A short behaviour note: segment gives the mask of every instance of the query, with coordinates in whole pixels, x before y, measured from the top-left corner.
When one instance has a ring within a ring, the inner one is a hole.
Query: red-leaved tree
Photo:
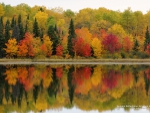
[[[114,53],[120,50],[122,46],[121,45],[121,44],[116,36],[112,34],[110,34],[104,38],[102,42],[103,45],[105,50],[109,51],[110,53]]]
[[[80,38],[75,38],[77,39],[73,40],[73,47],[74,51],[76,54],[76,55],[80,56],[87,57],[91,56],[91,50],[90,45],[83,40],[83,38],[79,37]]]
[[[150,44],[148,44],[146,51],[149,56],[150,56]]]
[[[56,48],[56,55],[58,56],[62,56],[63,54],[63,46],[62,45],[58,45]]]

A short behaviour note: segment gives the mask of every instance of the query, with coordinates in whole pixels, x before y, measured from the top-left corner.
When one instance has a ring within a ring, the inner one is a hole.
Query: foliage
[[[150,37],[148,29],[148,25],[146,31],[145,36],[144,49],[145,51],[146,47],[150,44]]]
[[[147,46],[149,45],[150,17],[150,11],[144,14],[140,11],[133,11],[129,8],[125,9],[123,12],[110,10],[106,8],[100,8],[96,9],[88,8],[82,9],[76,13],[69,9],[64,11],[61,7],[49,9],[43,6],[37,6],[31,7],[23,3],[16,6],[6,5],[2,2],[0,5],[0,57],[3,58],[7,56],[3,48],[6,48],[5,43],[11,38],[15,38],[17,41],[18,51],[16,57],[22,57],[43,58],[53,56],[58,58],[56,55],[67,58],[72,58],[77,55],[81,57],[90,57],[88,56],[99,58],[144,58],[148,57],[146,53],[147,53]],[[50,43],[49,51],[47,46],[43,40],[46,34],[49,36],[52,45],[52,47]],[[78,38],[82,38],[84,44],[77,43]],[[26,31],[29,34],[33,34],[28,41]],[[107,38],[109,37],[113,37],[114,36],[118,38]],[[78,50],[82,48],[82,53]],[[77,47],[77,45],[81,45],[81,47]],[[97,36],[98,40],[94,38]],[[63,49],[59,46],[62,45]],[[110,36],[111,33],[113,36]],[[75,55],[75,51],[77,52]]]
[[[58,45],[56,49],[56,55],[59,56],[63,56],[63,47],[60,45]]]
[[[108,36],[103,39],[102,43],[104,47],[104,49],[110,52],[110,53],[114,53],[120,50],[121,49],[121,45],[119,41],[118,37],[114,36],[116,35],[110,34]]]
[[[4,15],[5,12],[2,4],[0,4],[0,17]]]
[[[71,18],[70,23],[68,34],[69,34],[68,37],[68,46],[67,46],[69,54],[73,57],[74,56],[73,45],[73,40],[76,36],[74,28],[74,23],[72,19]]]
[[[102,57],[101,56],[102,49],[101,45],[102,46],[100,41],[97,37],[93,39],[92,44],[91,44],[94,52],[94,56],[98,58]]]
[[[38,25],[40,29],[47,29],[45,28],[47,23],[48,15],[46,12],[38,11],[35,15],[35,17],[37,21]]]
[[[38,23],[36,18],[35,18],[33,26],[33,31],[34,37],[39,37],[40,35],[40,33]]]
[[[48,58],[49,57],[52,55],[53,48],[52,45],[53,43],[49,38],[48,36],[44,36],[43,39],[43,43],[41,47],[42,50]]]
[[[13,39],[9,39],[7,43],[5,44],[6,46],[7,47],[3,49],[7,52],[6,53],[8,58],[15,57],[17,54],[18,49],[17,42],[15,38],[11,38]]]
[[[131,52],[133,47],[133,40],[130,38],[129,37],[125,37],[123,41],[123,48],[125,52]]]
[[[26,57],[28,52],[28,48],[26,44],[25,40],[21,40],[18,45],[18,54],[16,54],[20,57]]]
[[[51,25],[48,27],[48,32],[47,33],[53,43],[52,46],[53,46],[53,50],[52,54],[55,55],[56,53],[56,47],[58,46],[59,42],[59,37],[57,33],[57,28],[55,24],[55,27]]]
[[[83,38],[75,38],[77,39],[73,40],[73,49],[75,54],[75,58],[77,54],[77,56],[82,56],[87,57],[91,56],[91,50],[90,45],[83,40]]]

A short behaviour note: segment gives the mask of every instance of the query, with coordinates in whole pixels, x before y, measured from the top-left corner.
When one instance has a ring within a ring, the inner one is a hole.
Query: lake
[[[114,64],[110,65],[106,64],[105,65],[95,64],[77,64],[73,65],[69,64],[64,65],[46,64],[30,64],[26,65],[18,64],[9,64],[5,65],[0,65],[0,112],[3,113],[22,113],[27,112],[31,113],[35,112],[52,113],[97,113],[101,112],[106,113],[110,113],[137,112],[141,113],[142,112],[146,113],[150,112],[150,65],[135,65],[128,64],[124,65],[118,64],[120,65]]]

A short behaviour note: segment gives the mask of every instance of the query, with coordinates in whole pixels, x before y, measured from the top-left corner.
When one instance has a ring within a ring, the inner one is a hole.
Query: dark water
[[[8,113],[15,112],[19,113],[30,112],[39,112],[56,113],[60,112],[67,113],[95,113],[102,112],[106,113],[135,112],[149,112],[150,106],[150,66],[146,65],[0,65],[0,113]]]

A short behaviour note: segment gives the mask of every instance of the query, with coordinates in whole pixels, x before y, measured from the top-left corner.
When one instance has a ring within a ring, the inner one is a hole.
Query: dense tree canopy
[[[77,52],[77,48],[82,48],[76,46],[82,45],[82,47],[88,48],[88,50],[84,49],[84,52],[91,51],[90,53],[82,54],[76,54],[76,56],[89,57],[93,56],[99,58],[105,58],[106,56],[113,57],[115,54],[115,58],[128,58],[126,57],[135,58],[133,57],[140,58],[144,58],[148,57],[146,50],[149,44],[150,18],[150,11],[144,14],[140,11],[133,12],[130,7],[122,12],[110,10],[105,8],[101,8],[96,9],[88,8],[82,9],[76,13],[69,9],[64,11],[61,7],[49,9],[43,6],[37,6],[31,7],[23,3],[16,6],[7,5],[3,4],[0,4],[0,30],[0,38],[1,42],[0,46],[0,50],[2,53],[1,57],[5,57],[7,53],[5,54],[4,48],[6,48],[5,45],[11,38],[15,38],[17,41],[17,45],[19,48],[17,53],[17,57],[21,57],[21,51],[23,52],[20,47],[25,47],[22,40],[26,37],[26,32],[29,32],[29,34],[33,34],[33,38],[37,38],[40,37],[40,40],[36,39],[31,43],[30,47],[35,46],[34,44],[39,43],[38,41],[41,41],[38,47],[37,51],[41,50],[40,56],[42,54],[46,57],[51,56],[41,52],[47,51],[46,50],[46,46],[43,43],[44,38],[47,34],[52,42],[52,50],[49,50],[52,52],[52,56],[56,56],[68,58],[75,57],[75,51],[78,53],[82,51]],[[77,44],[79,39],[83,41],[83,44]],[[25,52],[22,56],[26,57]],[[36,56],[32,55],[33,59]],[[138,50],[138,53],[134,52]],[[129,53],[129,55],[126,54]]]

